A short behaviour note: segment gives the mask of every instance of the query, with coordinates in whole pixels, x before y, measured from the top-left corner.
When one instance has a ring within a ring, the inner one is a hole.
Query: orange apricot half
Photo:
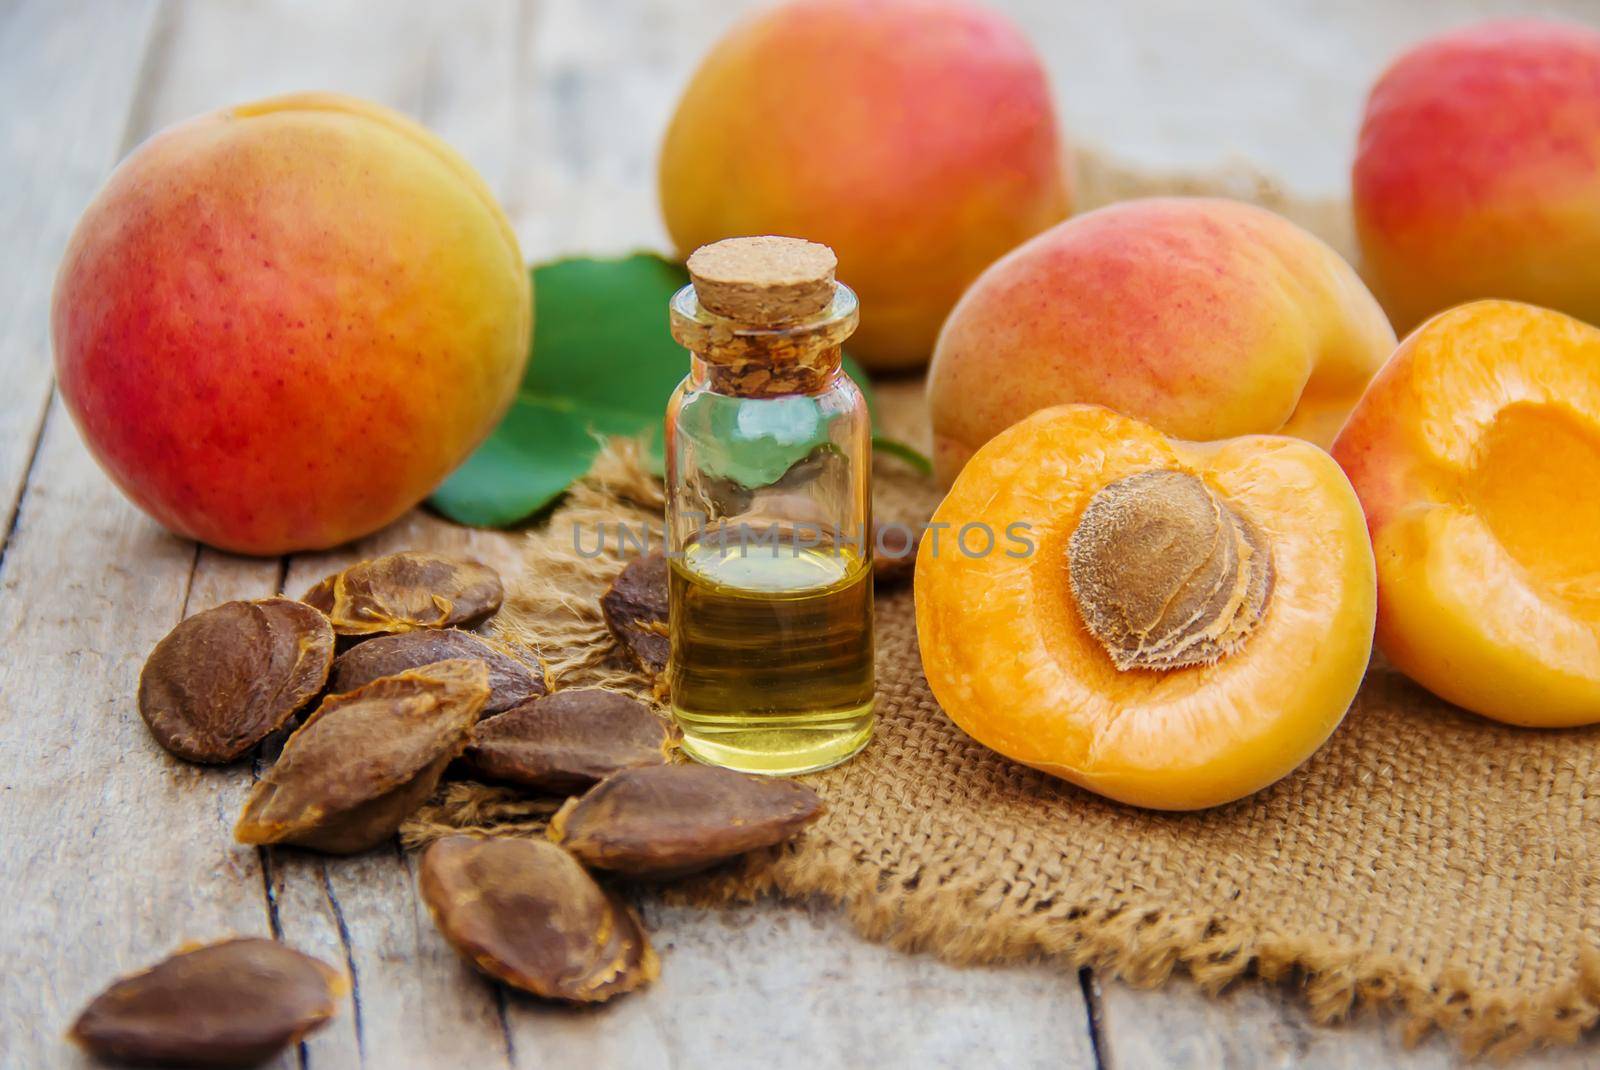
[[[925,676],[945,712],[974,739],[1008,757],[1122,802],[1183,811],[1227,803],[1265,787],[1301,765],[1339,725],[1358,688],[1370,656],[1375,612],[1374,564],[1358,500],[1329,454],[1296,438],[1257,435],[1200,444],[1170,439],[1148,425],[1098,406],[1068,405],[1039,411],[993,438],[966,464],[921,541],[915,579],[917,625]]]
[[[1600,330],[1556,312],[1505,300],[1463,305],[1433,317],[1404,341],[1371,384],[1332,448],[1364,504],[1377,560],[1379,588],[1378,645],[1390,661],[1436,695],[1479,714],[1520,726],[1563,727],[1600,722]]]

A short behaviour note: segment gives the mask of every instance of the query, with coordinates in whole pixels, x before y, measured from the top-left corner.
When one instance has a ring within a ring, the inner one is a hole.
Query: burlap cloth
[[[1518,731],[1463,713],[1376,665],[1347,718],[1328,744],[1298,771],[1257,796],[1204,813],[1149,813],[1105,800],[1005,759],[968,739],[938,708],[921,673],[909,585],[878,592],[878,728],[871,746],[845,766],[807,778],[827,800],[828,814],[796,843],[695,883],[686,894],[713,901],[770,894],[836,899],[866,936],[966,964],[1048,956],[1071,968],[1086,963],[1142,986],[1161,983],[1180,967],[1210,990],[1245,975],[1296,979],[1316,1021],[1333,1022],[1364,1002],[1396,1006],[1411,1037],[1443,1028],[1469,1052],[1505,1057],[1541,1043],[1571,1043],[1600,1016],[1600,736],[1588,731]],[[574,550],[574,525],[591,552],[597,524],[660,522],[661,493],[628,444],[614,444],[546,526],[530,536],[526,573],[514,584],[498,625],[502,636],[539,648],[558,686],[602,685],[648,695],[651,683],[623,663],[601,620],[596,599],[624,562],[613,537],[600,557],[585,559]],[[539,834],[553,804],[504,789],[456,783],[406,827],[413,845],[460,826]],[[879,461],[877,510],[882,519],[914,519],[930,512],[938,496],[927,482],[895,463]]]

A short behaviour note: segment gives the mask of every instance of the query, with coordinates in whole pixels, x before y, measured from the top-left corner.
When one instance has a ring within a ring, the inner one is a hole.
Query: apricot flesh
[[[1180,811],[1219,805],[1260,790],[1290,772],[1316,750],[1339,724],[1362,679],[1370,654],[1375,608],[1374,566],[1358,501],[1338,467],[1324,451],[1294,438],[1256,435],[1202,444],[1169,439],[1148,425],[1098,406],[1068,405],[1041,410],[1002,432],[974,455],[933,517],[948,535],[942,544],[925,535],[916,569],[916,614],[924,671],[934,695],[953,721],[977,741],[1013,759],[1125,803]],[[1194,475],[1258,530],[1272,561],[1272,588],[1259,619],[1239,646],[1210,663],[1167,669],[1119,669],[1088,627],[1072,589],[1068,564],[1069,541],[1095,494],[1118,480],[1151,470]],[[1024,523],[1033,550],[970,555],[952,545],[949,535],[975,523],[999,532]]]
[[[1561,727],[1600,722],[1600,344],[1600,330],[1556,312],[1508,301],[1485,301],[1454,308],[1429,320],[1404,342],[1371,385],[1332,448],[1363,502],[1377,558],[1379,591],[1377,644],[1396,666],[1445,700],[1491,718],[1522,726]]]

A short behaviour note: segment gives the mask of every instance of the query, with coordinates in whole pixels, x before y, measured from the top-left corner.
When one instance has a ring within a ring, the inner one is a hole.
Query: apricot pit
[[[498,612],[503,600],[503,585],[498,572],[473,560],[425,551],[403,551],[354,564],[314,585],[300,600],[326,614],[340,638],[354,639],[426,629],[473,628]]]
[[[668,566],[664,553],[655,551],[631,561],[616,578],[601,598],[602,613],[608,628],[630,660],[642,671],[651,676],[661,673],[667,664],[670,645],[667,627],[668,617]]]
[[[283,597],[253,601],[230,601],[184,619],[154,648],[139,676],[138,709],[156,740],[175,756],[197,763],[225,763],[239,759],[280,728],[323,689],[334,654],[334,634],[327,619],[313,607]]]
[[[1157,469],[1116,480],[1093,495],[1069,541],[1069,569],[1073,594],[1088,630],[1101,642],[1119,670],[1178,668],[1211,663],[1239,649],[1264,613],[1272,578],[1271,555],[1262,532],[1199,478],[1184,472]]]
[[[487,668],[491,693],[483,711],[485,715],[499,713],[546,693],[547,689],[541,668],[507,647],[475,634],[454,629],[426,629],[365,640],[335,658],[329,678],[329,690],[338,693],[354,690],[380,678],[443,661],[461,658],[483,661]]]
[[[540,997],[575,1002],[603,1002],[655,979],[660,965],[636,914],[616,894],[600,887],[569,853],[545,841],[507,837],[477,838],[456,834],[437,841],[422,856],[418,890],[441,933],[460,955],[482,972],[506,984]]]
[[[465,764],[475,776],[546,792],[582,791],[618,770],[666,763],[673,738],[666,723],[644,704],[626,695],[597,689],[568,689],[523,703],[503,713],[480,722],[463,757]]]
[[[337,999],[349,989],[346,979],[325,964],[271,939],[239,938],[182,950],[148,969],[117,980],[88,1005],[72,1026],[68,1037],[98,1059],[136,1065],[228,1067],[258,1065],[325,1023],[334,1013]]]
[[[822,815],[825,806],[815,790],[792,781],[749,775],[718,767],[688,764],[647,766],[620,771],[605,778],[583,796],[568,800],[549,825],[548,836],[590,867],[636,877],[669,878],[700,871],[754,849],[773,846],[793,838]]]
[[[490,691],[487,670],[481,661],[455,659],[386,677],[354,691],[328,697],[287,740],[278,762],[254,785],[234,831],[238,842],[252,844],[286,843],[330,853],[348,854],[370,849],[395,834],[401,822],[432,793],[449,762],[462,753]]]

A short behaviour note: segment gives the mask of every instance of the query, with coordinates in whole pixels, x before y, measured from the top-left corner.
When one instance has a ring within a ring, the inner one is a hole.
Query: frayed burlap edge
[[[1315,1023],[1341,1023],[1362,1007],[1397,1011],[1406,1044],[1414,1044],[1436,1029],[1453,1039],[1467,1056],[1502,1061],[1542,1046],[1575,1044],[1600,1018],[1600,952],[1579,948],[1577,978],[1538,993],[1475,990],[1453,969],[1426,977],[1396,958],[1319,939],[1254,930],[1219,914],[1175,914],[1158,902],[1059,904],[1031,918],[973,908],[982,886],[934,879],[902,881],[814,829],[797,845],[749,855],[720,872],[660,890],[670,900],[712,907],[770,896],[796,900],[816,897],[840,906],[861,936],[907,952],[927,952],[956,965],[994,964],[1044,958],[1074,970],[1086,966],[1138,987],[1156,987],[1183,971],[1211,995],[1244,978],[1295,982]],[[597,599],[638,547],[615,537],[619,525],[659,537],[663,502],[660,482],[650,475],[638,441],[613,441],[546,527],[528,537],[525,575],[513,587],[493,629],[503,639],[538,652],[555,687],[604,687],[650,701],[653,681],[626,660],[606,630]],[[450,783],[401,830],[406,846],[417,847],[455,831],[541,836],[557,802],[476,783]]]
[[[1314,1022],[1330,1026],[1347,1020],[1361,1008],[1398,1011],[1405,1044],[1414,1045],[1436,1029],[1453,1039],[1467,1056],[1504,1061],[1538,1047],[1575,1044],[1600,1018],[1600,952],[1580,948],[1578,978],[1538,994],[1472,991],[1453,970],[1432,978],[1422,977],[1392,957],[1339,947],[1333,942],[1246,931],[1223,916],[1174,914],[1154,902],[1111,907],[1062,905],[1048,914],[1029,919],[973,908],[974,889],[924,881],[913,888],[885,886],[881,874],[842,845],[811,842],[802,856],[788,849],[745,860],[735,871],[673,889],[669,897],[691,904],[712,906],[773,896],[789,899],[818,897],[842,907],[854,928],[864,937],[910,953],[926,952],[955,965],[991,965],[1044,958],[1072,969],[1089,967],[1139,988],[1154,988],[1184,971],[1210,996],[1248,977],[1271,983],[1294,981]]]

